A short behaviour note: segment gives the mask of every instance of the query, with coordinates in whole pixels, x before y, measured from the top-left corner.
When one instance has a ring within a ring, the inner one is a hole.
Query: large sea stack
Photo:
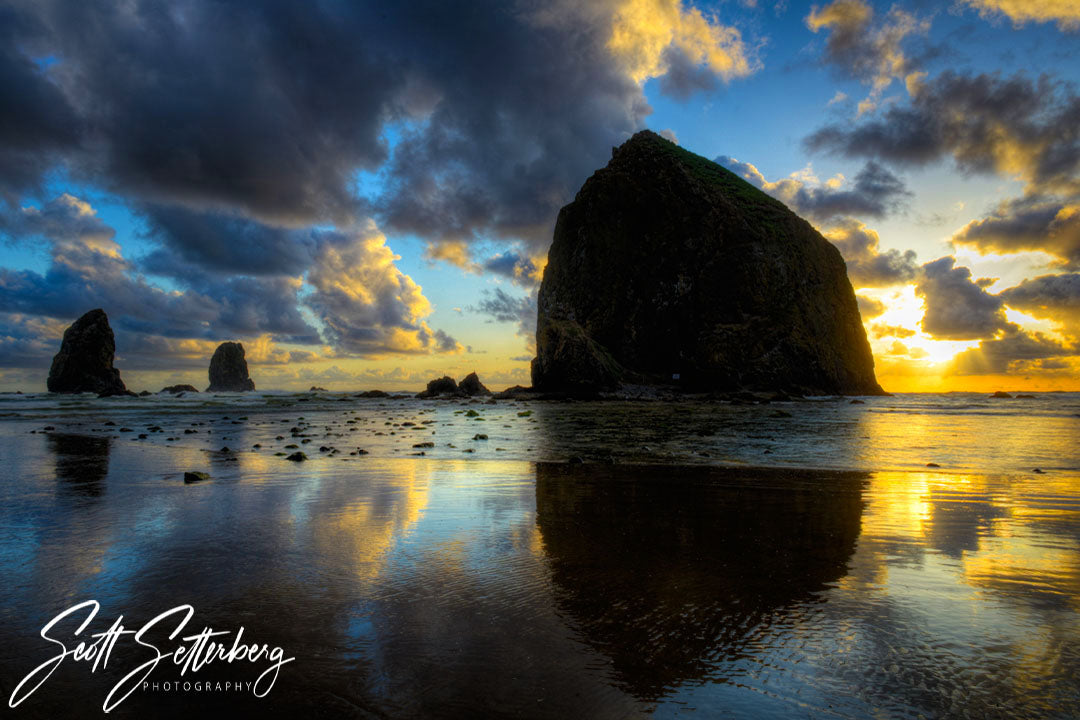
[[[115,339],[106,314],[102,309],[95,309],[86,313],[65,330],[59,352],[54,356],[47,381],[47,387],[50,392],[65,393],[92,392],[105,395],[126,394],[127,390],[120,376],[119,370],[113,367],[115,348]]]
[[[537,354],[532,366],[533,385],[538,390],[577,393],[616,389],[621,384],[677,385],[696,390],[780,390],[810,394],[882,394],[856,300],[839,251],[786,206],[715,163],[687,151],[649,131],[642,131],[614,150],[611,162],[588,179],[573,202],[560,210],[538,299]]]
[[[217,347],[211,360],[209,368],[209,376],[210,384],[206,392],[231,392],[254,391],[256,386],[249,376],[243,345],[237,342],[224,342]]]

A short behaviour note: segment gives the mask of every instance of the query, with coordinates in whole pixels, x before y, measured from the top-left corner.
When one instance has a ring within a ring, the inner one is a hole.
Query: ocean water
[[[259,394],[119,399],[0,395],[0,687],[9,703],[25,676],[59,652],[119,624],[136,630],[170,608],[190,604],[193,617],[175,638],[175,615],[141,638],[121,634],[99,666],[69,657],[8,715],[33,718],[94,717],[127,673],[205,628],[277,649],[288,659],[262,698],[245,686],[273,666],[271,659],[216,661],[194,671],[163,660],[109,715],[119,717],[182,717],[197,713],[239,717],[677,717],[1075,717],[1080,699],[1080,396],[1062,393],[1012,401],[960,394],[837,399],[745,406],[703,403],[589,403],[360,400],[335,394]],[[59,613],[92,599],[101,609],[91,620],[85,607],[42,631]],[[297,450],[311,459],[297,464],[276,453]],[[185,471],[207,472],[209,480],[185,484]]]

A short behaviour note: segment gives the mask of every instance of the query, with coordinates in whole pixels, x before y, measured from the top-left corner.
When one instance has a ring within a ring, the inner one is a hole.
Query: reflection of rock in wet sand
[[[788,610],[844,576],[860,530],[864,474],[761,471],[738,469],[537,464],[537,521],[551,566],[559,611],[568,617],[587,643],[609,657],[619,682],[640,699],[657,699],[674,685],[700,677],[715,663],[738,658],[759,632],[772,624],[796,619]]]
[[[55,457],[55,472],[60,493],[75,496],[98,497],[104,492],[104,481],[108,471],[111,438],[107,438],[57,433],[48,435],[48,445]]]

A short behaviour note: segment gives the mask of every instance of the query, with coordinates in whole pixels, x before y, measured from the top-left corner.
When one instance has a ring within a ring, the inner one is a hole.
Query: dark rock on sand
[[[94,392],[102,395],[123,393],[127,390],[121,379],[119,370],[113,367],[115,351],[115,338],[105,313],[102,309],[95,309],[86,313],[65,330],[59,352],[54,356],[47,381],[47,387],[50,392],[66,393]]]
[[[177,385],[168,386],[159,391],[162,393],[166,393],[177,394],[185,392],[199,392],[198,389],[191,385],[187,384],[179,384]]]
[[[484,395],[490,395],[491,393],[480,381],[478,376],[474,371],[463,379],[459,384],[459,389],[465,394],[469,396]]]
[[[231,392],[254,391],[256,386],[249,376],[243,345],[237,342],[223,342],[215,351],[209,367],[209,376],[210,384],[206,391],[211,392]]]
[[[416,397],[421,398],[429,398],[436,397],[440,395],[462,395],[455,380],[448,376],[444,377],[430,381],[425,390],[417,394]]]
[[[210,479],[210,475],[204,472],[196,472],[190,471],[184,473],[184,482],[188,484],[203,481]]]
[[[624,383],[677,386],[705,390],[747,389],[822,394],[883,394],[874,374],[873,359],[843,259],[837,249],[787,207],[720,166],[687,151],[649,131],[641,131],[613,152],[612,162],[589,178],[572,202],[560,211],[538,299],[537,354],[532,367],[533,386],[537,391],[580,393],[612,390]]]
[[[305,453],[298,451],[289,455],[284,459],[297,462],[308,460]]]
[[[532,398],[538,395],[531,387],[526,387],[519,385],[515,385],[493,395],[494,399],[507,399]]]

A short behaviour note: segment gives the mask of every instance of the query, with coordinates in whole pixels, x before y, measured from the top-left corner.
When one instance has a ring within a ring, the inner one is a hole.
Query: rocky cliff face
[[[54,356],[47,381],[47,387],[50,392],[69,393],[92,392],[109,395],[127,393],[126,388],[120,377],[119,370],[113,367],[115,340],[105,312],[101,309],[94,309],[83,315],[65,331],[59,352]]]
[[[255,391],[255,384],[249,377],[244,348],[241,343],[233,342],[224,342],[216,348],[209,367],[209,375],[210,385],[206,392],[222,392]]]
[[[779,390],[819,394],[880,394],[870,349],[841,254],[812,227],[782,204],[718,165],[685,150],[651,132],[642,131],[614,150],[611,162],[588,179],[573,201],[560,211],[538,299],[537,352],[532,369],[534,388],[547,391],[588,392],[614,388],[623,383],[668,384],[703,390]]]

